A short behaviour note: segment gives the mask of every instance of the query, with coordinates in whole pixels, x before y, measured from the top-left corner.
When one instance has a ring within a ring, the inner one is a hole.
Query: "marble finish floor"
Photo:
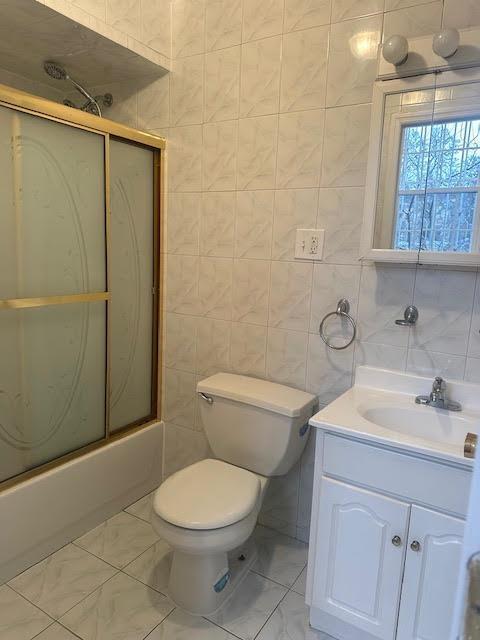
[[[255,531],[258,559],[233,597],[218,614],[208,619],[190,616],[174,605],[165,594],[169,567],[169,548],[154,532],[149,522],[152,493],[132,505],[0,587],[0,640],[173,640],[333,640],[324,634],[312,630],[308,623],[308,610],[304,602],[307,553],[307,545],[259,525]]]

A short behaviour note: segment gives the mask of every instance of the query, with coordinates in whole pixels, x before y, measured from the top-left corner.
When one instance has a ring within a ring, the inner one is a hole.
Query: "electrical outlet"
[[[319,261],[323,259],[324,238],[324,229],[296,229],[295,256],[296,259],[315,260]]]

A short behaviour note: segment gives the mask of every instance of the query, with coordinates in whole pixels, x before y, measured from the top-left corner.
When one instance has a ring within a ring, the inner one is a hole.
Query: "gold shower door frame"
[[[1,482],[0,491],[8,488],[45,471],[56,467],[148,426],[159,420],[161,413],[161,354],[162,336],[161,309],[162,300],[161,281],[161,260],[162,252],[161,215],[162,209],[164,152],[166,144],[163,138],[38,97],[14,89],[0,84],[0,106],[57,122],[61,124],[77,128],[103,136],[104,140],[105,253],[106,265],[106,291],[30,298],[0,299],[0,309],[18,309],[104,301],[106,305],[106,346],[105,361],[106,365],[105,388],[105,433],[103,438]],[[111,211],[110,198],[110,137],[139,145],[153,151],[153,266],[152,371],[152,395],[151,402],[152,412],[148,415],[110,434],[110,316],[109,312],[110,294],[109,290],[110,222]]]

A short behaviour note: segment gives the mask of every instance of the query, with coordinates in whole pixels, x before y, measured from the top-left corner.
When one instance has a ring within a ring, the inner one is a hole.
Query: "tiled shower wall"
[[[166,253],[165,388],[164,417],[166,424],[165,470],[167,474],[209,454],[199,419],[195,381],[220,370],[263,377],[311,391],[326,404],[350,386],[355,365],[362,363],[480,381],[480,281],[476,291],[477,272],[360,264],[357,257],[361,223],[376,47],[381,38],[398,32],[408,36],[434,33],[442,24],[463,27],[480,24],[480,5],[477,0],[420,1],[416,0],[174,0],[172,5],[173,73],[152,82],[125,83],[95,88],[114,92],[116,102],[106,116],[168,137],[168,192]],[[264,523],[306,540],[310,510],[313,454],[311,441],[302,460],[288,476],[273,481],[261,518]],[[317,333],[319,319],[346,296],[358,325],[358,341],[344,352],[327,351]],[[325,261],[317,264],[293,261],[294,229],[317,226],[326,230]],[[393,322],[413,300],[420,310],[420,321],[414,330],[397,327]],[[117,2],[125,10],[136,2]]]

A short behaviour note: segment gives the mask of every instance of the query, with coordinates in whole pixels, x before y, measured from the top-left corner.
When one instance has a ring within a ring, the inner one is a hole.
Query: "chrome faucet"
[[[415,402],[418,404],[427,405],[436,408],[452,411],[461,411],[462,408],[460,403],[448,399],[446,390],[447,386],[442,377],[437,376],[434,380],[431,393],[428,395],[420,395],[415,398]]]

